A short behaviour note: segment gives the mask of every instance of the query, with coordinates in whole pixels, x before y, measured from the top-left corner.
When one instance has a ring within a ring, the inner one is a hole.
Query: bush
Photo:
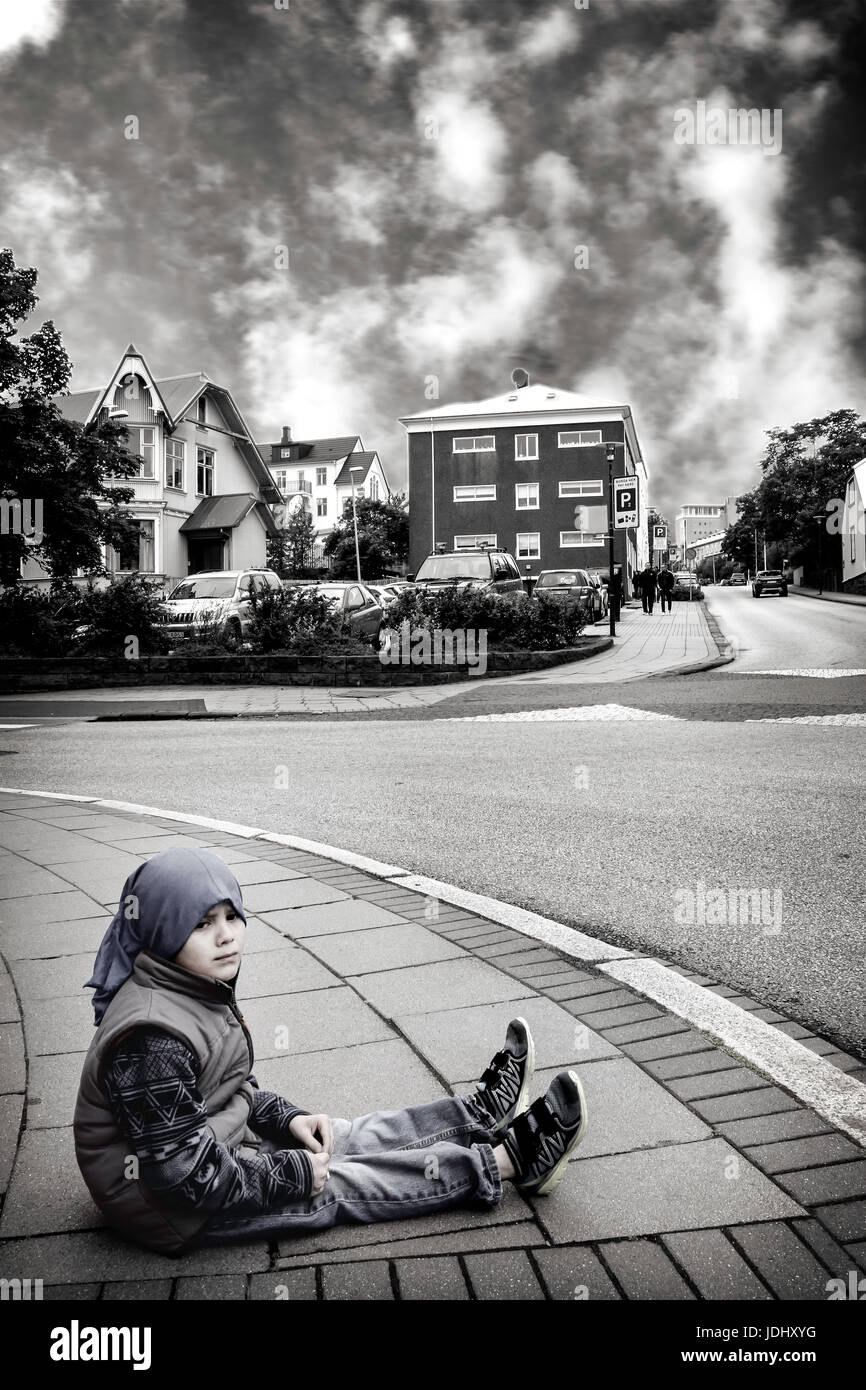
[[[468,630],[487,631],[487,646],[507,650],[555,650],[572,646],[584,628],[584,618],[575,605],[567,605],[546,594],[532,599],[524,593],[505,594],[463,587],[453,583],[436,590],[404,589],[387,612],[387,625],[394,630],[408,620],[412,629]]]
[[[57,657],[66,655],[74,646],[73,631],[82,620],[78,594],[50,593],[18,585],[0,592],[0,650],[7,656],[36,656]]]
[[[114,582],[102,590],[91,587],[81,592],[79,622],[86,625],[86,630],[76,642],[76,655],[124,655],[130,638],[137,638],[137,654],[146,655],[166,652],[169,643],[161,621],[162,613],[158,588],[155,582],[135,573]]]
[[[253,615],[249,638],[253,650],[262,653],[282,651],[300,655],[317,653],[326,648],[338,648],[348,654],[355,652],[369,653],[369,646],[348,633],[330,601],[312,587],[285,587],[279,590],[263,589],[251,595]]]

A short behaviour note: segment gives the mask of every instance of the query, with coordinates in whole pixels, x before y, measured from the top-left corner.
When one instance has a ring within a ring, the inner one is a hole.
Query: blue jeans
[[[372,1112],[352,1121],[333,1117],[334,1149],[324,1190],[317,1196],[264,1213],[243,1217],[217,1217],[195,1238],[195,1245],[221,1244],[230,1241],[272,1237],[351,1223],[368,1223],[415,1217],[457,1206],[474,1205],[490,1209],[502,1199],[502,1183],[489,1129],[480,1124],[460,1098],[450,1097],[402,1110]],[[279,1146],[262,1144],[263,1152]]]

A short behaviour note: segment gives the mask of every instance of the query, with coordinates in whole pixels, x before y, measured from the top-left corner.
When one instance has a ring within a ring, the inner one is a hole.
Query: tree
[[[120,545],[141,530],[119,505],[134,498],[134,489],[115,486],[108,480],[129,477],[142,461],[125,450],[126,427],[107,420],[87,428],[63,418],[50,398],[66,391],[72,368],[55,325],[49,319],[31,336],[15,341],[20,325],[36,308],[36,269],[17,267],[11,250],[0,248],[0,522],[0,585],[13,586],[20,582],[20,562],[27,557],[38,561],[58,588],[69,583],[79,566],[93,574],[106,574],[101,555],[102,544]]]
[[[268,561],[282,578],[303,578],[311,574],[312,552],[316,533],[311,514],[304,508],[292,514],[286,526],[281,530],[280,535],[268,541]]]
[[[360,555],[362,577],[372,580],[382,577],[386,571],[400,568],[408,558],[409,538],[409,521],[404,494],[396,494],[389,503],[361,497],[357,500],[358,548]],[[354,578],[357,572],[352,501],[351,496],[344,505],[343,515],[325,542],[324,550],[331,558],[331,573],[334,578]]]

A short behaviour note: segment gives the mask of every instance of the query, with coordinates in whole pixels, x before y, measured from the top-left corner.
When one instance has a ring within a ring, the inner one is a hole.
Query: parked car
[[[352,635],[368,641],[377,646],[382,645],[385,626],[384,620],[385,608],[378,598],[367,585],[353,581],[335,581],[312,586],[315,592],[327,599],[339,613],[344,624]]]
[[[246,637],[253,617],[250,596],[253,589],[282,587],[281,581],[274,571],[263,569],[208,571],[190,575],[175,586],[161,605],[165,630],[171,636],[181,640],[191,638],[204,623],[215,623],[223,634],[238,642]]]
[[[423,562],[415,576],[413,587],[433,591],[451,582],[467,587],[492,590],[503,593],[523,591],[523,579],[514,557],[504,548],[492,546],[431,553]]]
[[[690,572],[679,572],[674,575],[674,586],[671,592],[671,598],[679,600],[701,600],[705,596],[697,576]]]
[[[579,606],[588,622],[593,622],[602,617],[605,607],[606,596],[602,598],[602,591],[598,583],[594,582],[589,572],[582,570],[545,570],[540,572],[533,591],[533,598],[543,593],[557,600]]]
[[[730,586],[740,585],[745,586],[747,582],[745,573],[741,571],[735,571],[730,577]]]
[[[601,571],[593,570],[588,571],[591,581],[595,584],[599,591],[601,598],[601,609],[599,613],[598,608],[598,604],[594,605],[599,620],[608,614],[609,606],[609,572],[606,570]]]
[[[373,583],[365,585],[370,592],[380,603],[385,610],[396,600],[399,595],[400,591],[396,586],[390,583]]]
[[[755,599],[768,594],[774,594],[778,596],[788,596],[788,586],[786,578],[780,570],[766,570],[757,572],[752,584],[752,592]]]

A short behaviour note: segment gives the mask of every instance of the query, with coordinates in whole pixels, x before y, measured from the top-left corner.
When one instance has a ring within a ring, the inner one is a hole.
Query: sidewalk
[[[486,917],[465,905],[471,895],[423,884],[398,867],[310,852],[253,828],[203,829],[174,817],[4,791],[0,795],[0,948],[9,971],[0,978],[2,1065],[0,1156],[5,1195],[0,1223],[0,1276],[44,1280],[44,1298],[165,1299],[378,1299],[781,1299],[826,1300],[828,1280],[866,1269],[866,1068],[805,1028],[686,971],[660,971],[666,980],[771,1041],[845,1098],[837,1125],[696,1028],[678,1010],[661,1007],[623,981],[661,970],[655,963],[515,909],[488,904]],[[536,1095],[562,1067],[579,1066],[590,1114],[588,1134],[555,1195],[527,1201],[508,1183],[502,1205],[487,1214],[459,1208],[429,1218],[322,1232],[189,1255],[178,1262],[126,1245],[106,1230],[83,1185],[74,1159],[71,1118],[83,1055],[92,1035],[90,992],[81,989],[125,878],[141,857],[177,845],[211,847],[232,865],[251,913],[238,994],[255,1045],[259,1083],[302,1104],[349,1116],[468,1090],[501,1044],[507,1021],[519,1012],[532,1026],[537,1048]],[[278,1046],[285,1024],[292,1042],[288,1052]]]
[[[412,710],[464,694],[469,687],[484,687],[485,677],[440,685],[380,688],[180,685],[31,692],[0,696],[0,722],[12,718],[64,717],[138,719],[144,717],[191,718],[206,716],[263,718],[299,715],[350,715],[359,711]],[[527,681],[560,684],[621,683],[719,661],[719,649],[701,603],[676,603],[671,614],[644,614],[640,608],[623,608],[612,648],[599,655],[525,676],[490,678],[497,689]],[[587,629],[588,634],[605,636],[608,629],[606,620]]]
[[[824,601],[866,606],[866,596],[832,591],[824,591],[820,593],[815,589],[790,584],[788,591],[789,595],[799,595]]]

